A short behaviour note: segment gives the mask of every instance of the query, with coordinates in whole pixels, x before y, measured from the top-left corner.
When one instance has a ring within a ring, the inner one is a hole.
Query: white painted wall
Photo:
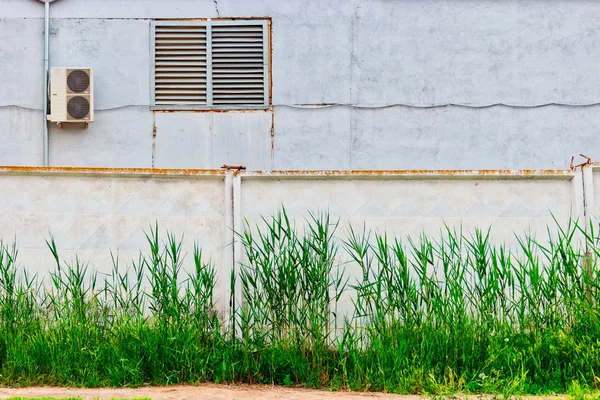
[[[216,299],[223,310],[230,299],[224,296],[229,286],[229,275],[221,275],[225,270],[224,263],[232,264],[226,249],[230,242],[226,220],[224,176],[194,177],[152,178],[149,174],[136,176],[107,176],[90,173],[61,175],[37,173],[0,175],[2,190],[0,196],[0,238],[7,246],[16,242],[19,251],[18,261],[29,273],[48,278],[48,273],[55,270],[56,264],[45,242],[53,237],[65,263],[74,263],[77,256],[90,270],[109,274],[113,267],[111,252],[118,256],[120,269],[131,267],[131,262],[138,261],[140,252],[147,255],[151,252],[145,235],[157,222],[162,240],[166,242],[166,233],[171,232],[179,239],[183,234],[183,244],[186,255],[183,266],[187,271],[193,271],[193,244],[197,243],[206,258],[214,264],[219,274]]]
[[[446,235],[446,227],[471,237],[477,228],[485,233],[490,229],[490,237],[493,243],[505,245],[514,250],[520,249],[517,236],[523,239],[527,234],[543,243],[547,240],[548,227],[554,234],[557,230],[556,219],[564,230],[570,218],[578,219],[582,211],[580,188],[574,174],[560,177],[528,179],[522,177],[483,178],[473,175],[407,176],[342,178],[312,176],[286,177],[284,173],[280,176],[242,178],[241,197],[241,216],[252,227],[256,225],[265,229],[261,216],[272,215],[284,206],[289,217],[302,233],[310,213],[329,212],[332,224],[339,223],[335,236],[341,246],[338,250],[338,261],[350,285],[358,284],[362,278],[362,270],[349,256],[342,245],[348,238],[350,227],[360,236],[364,231],[374,242],[376,233],[387,234],[391,243],[397,238],[409,251],[409,238],[419,244],[419,236],[424,233],[431,240],[440,242]],[[340,300],[339,310],[353,316],[353,291],[349,289]],[[244,264],[247,260],[243,255],[238,257],[240,263]]]
[[[592,156],[600,150],[596,137],[600,123],[600,76],[596,73],[600,60],[600,10],[595,0],[487,0],[475,2],[469,0],[425,2],[418,0],[258,0],[154,0],[150,1],[58,0],[51,5],[51,66],[91,66],[95,68],[97,119],[88,130],[51,128],[50,160],[53,165],[218,167],[222,164],[243,164],[252,169],[351,168],[355,169],[452,168],[566,168],[572,154],[584,153]],[[149,30],[151,18],[212,18],[217,17],[268,17],[272,19],[273,109],[268,112],[189,115],[185,113],[156,114],[149,110],[150,55]],[[43,42],[43,5],[35,0],[0,0],[0,100],[0,164],[39,165],[42,159],[41,105]],[[305,104],[342,104],[324,109],[305,109]]]
[[[171,171],[135,170],[114,171],[84,169],[75,171],[67,169],[41,170],[1,168],[0,176],[0,239],[6,244],[16,243],[19,250],[19,263],[30,272],[45,278],[54,267],[54,260],[44,241],[54,236],[61,258],[71,263],[77,256],[93,270],[108,273],[112,269],[111,252],[118,253],[121,267],[127,267],[149,248],[144,233],[157,221],[162,234],[169,230],[177,236],[184,235],[183,250],[187,253],[183,268],[191,269],[193,244],[197,243],[217,269],[216,299],[221,310],[228,311],[232,267],[246,261],[239,243],[234,247],[234,231],[241,232],[243,221],[260,226],[262,216],[269,217],[285,206],[289,216],[301,228],[309,212],[329,211],[332,222],[340,221],[336,237],[344,240],[351,225],[359,232],[364,228],[406,240],[409,235],[415,238],[423,231],[435,239],[446,224],[471,235],[474,228],[490,229],[494,242],[517,246],[515,235],[531,234],[544,242],[548,228],[555,229],[554,217],[564,225],[570,217],[580,218],[583,211],[583,186],[580,172],[560,171],[535,173],[518,171],[493,174],[474,171],[429,173],[390,173],[385,176],[338,172],[330,174],[281,172],[267,175],[255,172],[227,173],[219,171]],[[340,248],[340,264],[352,280],[360,273]],[[596,173],[586,189],[597,194],[600,182]],[[350,310],[351,300],[346,297],[344,309]],[[598,205],[588,204],[591,209],[598,210]]]
[[[263,215],[270,215],[284,205],[290,217],[297,218],[300,226],[310,212],[329,211],[332,220],[340,220],[339,236],[344,238],[350,225],[359,230],[365,227],[374,231],[404,238],[409,236],[418,237],[422,232],[434,237],[447,227],[463,227],[465,232],[471,232],[476,228],[493,229],[493,237],[500,242],[513,243],[515,233],[520,235],[530,232],[545,235],[547,226],[555,226],[552,214],[562,223],[581,212],[581,207],[576,200],[574,182],[571,176],[565,176],[560,179],[508,179],[478,178],[474,176],[458,177],[449,175],[433,178],[403,177],[342,179],[310,177],[301,179],[272,177],[268,178],[242,178],[242,218],[248,220],[250,224],[259,223]]]

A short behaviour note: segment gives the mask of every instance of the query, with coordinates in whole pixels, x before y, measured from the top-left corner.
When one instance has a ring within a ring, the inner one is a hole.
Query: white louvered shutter
[[[262,105],[266,103],[265,98],[267,60],[265,58],[265,39],[266,33],[263,24],[240,24],[223,25],[213,24],[212,29],[212,100],[214,105]]]
[[[155,105],[185,104],[206,105],[207,81],[207,41],[205,25],[156,25],[155,29],[154,72],[154,83]]]
[[[158,21],[154,23],[154,103],[157,108],[179,109],[210,108],[225,109],[267,107],[269,103],[268,88],[268,23],[263,20],[238,20],[240,21],[184,22]]]

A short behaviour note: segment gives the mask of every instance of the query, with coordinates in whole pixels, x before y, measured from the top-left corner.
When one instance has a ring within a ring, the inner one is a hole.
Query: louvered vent
[[[265,104],[265,79],[264,38],[263,25],[247,25],[212,25],[212,75],[213,105],[258,105]]]
[[[239,108],[261,108],[269,105],[268,86],[268,51],[269,46],[268,21],[260,20],[214,21],[165,21],[154,21],[154,106],[158,109],[195,109],[214,108],[218,109]]]
[[[207,81],[207,49],[206,26],[202,25],[155,25],[155,79],[154,83],[155,105],[185,104],[206,105]]]

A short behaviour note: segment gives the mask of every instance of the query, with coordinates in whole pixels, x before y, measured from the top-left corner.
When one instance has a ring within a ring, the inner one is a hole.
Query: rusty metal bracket
[[[573,170],[577,169],[578,168],[582,168],[587,165],[592,164],[592,162],[591,158],[583,154],[578,154],[582,157],[586,159],[586,161],[576,165],[573,165],[574,157],[573,155],[570,162],[570,169]]]
[[[221,169],[239,171],[246,170],[246,168],[245,166],[237,165],[229,165],[225,164],[221,166]]]

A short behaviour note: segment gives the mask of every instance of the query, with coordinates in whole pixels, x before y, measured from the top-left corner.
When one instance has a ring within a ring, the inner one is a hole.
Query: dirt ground
[[[178,400],[183,399],[192,400],[196,399],[209,400],[263,400],[287,399],[292,400],[317,400],[330,399],[343,400],[347,399],[418,400],[423,400],[428,398],[423,396],[405,396],[377,393],[335,392],[321,390],[295,389],[271,386],[245,385],[226,385],[205,384],[197,386],[145,387],[137,388],[89,389],[46,387],[16,388],[0,388],[0,399],[15,397],[37,398],[42,397],[62,398],[69,397],[77,397],[83,399],[97,399],[104,400],[117,399],[149,398],[153,400]],[[518,398],[522,400],[565,400],[567,396],[527,396]],[[501,397],[487,395],[481,396],[470,395],[456,397],[463,400],[493,400]]]
[[[211,400],[243,400],[247,399],[260,400],[288,399],[293,400],[353,399],[374,399],[421,400],[420,396],[402,396],[385,394],[336,392],[311,390],[307,389],[293,389],[268,386],[240,385],[230,386],[205,384],[207,385],[193,386],[146,387],[132,389],[128,388],[106,389],[87,389],[44,387],[22,388],[16,389],[0,388],[0,399],[5,399],[11,397],[53,397],[57,398],[72,397],[78,397],[84,399],[96,399],[107,400],[115,398],[150,398],[154,400],[196,399]]]

